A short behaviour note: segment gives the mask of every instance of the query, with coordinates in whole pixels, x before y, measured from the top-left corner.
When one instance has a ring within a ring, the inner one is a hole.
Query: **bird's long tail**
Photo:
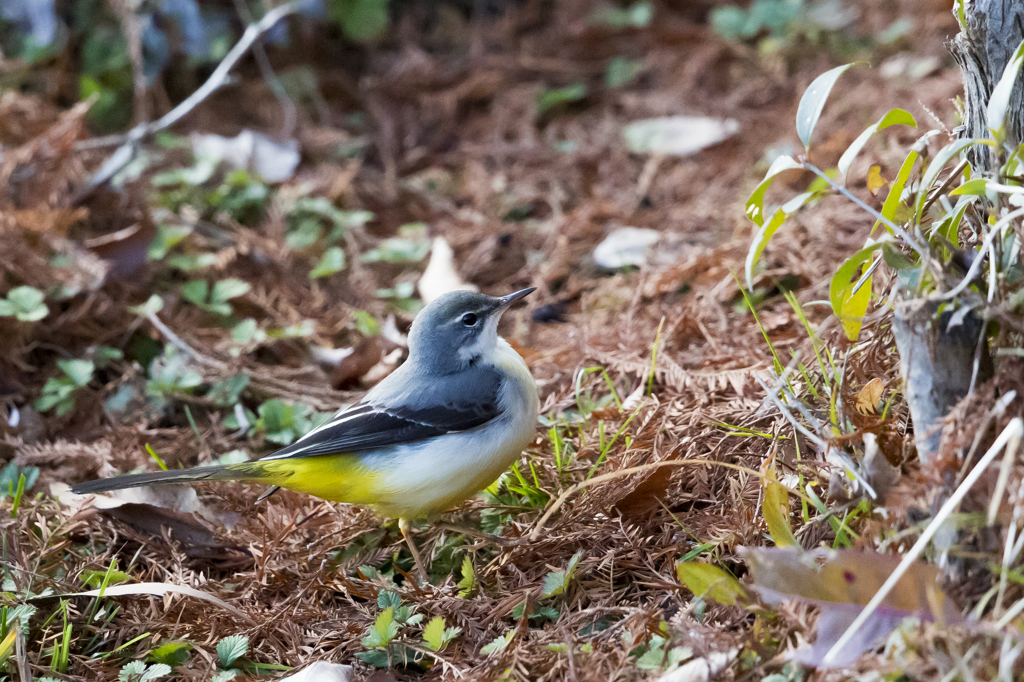
[[[72,493],[79,494],[99,493],[128,488],[146,486],[155,484],[190,483],[205,481],[215,481],[238,480],[259,481],[265,476],[264,467],[252,462],[239,464],[199,467],[183,470],[140,473],[90,481],[73,486]]]

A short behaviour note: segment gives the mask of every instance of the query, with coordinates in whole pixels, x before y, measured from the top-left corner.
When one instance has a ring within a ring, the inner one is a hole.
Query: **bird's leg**
[[[412,524],[408,519],[402,518],[399,521],[399,527],[408,546],[413,557],[417,572],[419,573],[421,579],[425,584],[429,582],[428,575],[417,548],[414,542],[411,534]]]

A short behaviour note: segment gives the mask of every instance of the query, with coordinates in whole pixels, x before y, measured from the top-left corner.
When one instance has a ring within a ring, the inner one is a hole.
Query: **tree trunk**
[[[962,0],[962,14],[953,7],[962,31],[947,46],[961,68],[965,91],[962,136],[968,138],[986,138],[991,137],[986,125],[988,102],[994,87],[1001,77],[1014,52],[1024,37],[1024,3],[1019,0]],[[1017,77],[1006,114],[1007,142],[1015,147],[1024,140],[1024,69]],[[989,146],[975,145],[967,154],[976,176],[993,170],[994,158]]]

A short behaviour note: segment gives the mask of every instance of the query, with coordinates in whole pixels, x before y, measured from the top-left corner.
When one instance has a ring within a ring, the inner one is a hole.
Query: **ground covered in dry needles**
[[[316,661],[350,664],[355,679],[665,680],[899,678],[989,679],[1012,674],[1019,644],[995,625],[956,626],[918,604],[898,610],[900,627],[841,668],[819,669],[789,659],[831,613],[810,595],[775,602],[751,586],[796,569],[741,550],[787,545],[906,552],[934,512],[933,483],[914,461],[885,301],[891,281],[875,278],[876,302],[856,345],[849,344],[826,302],[832,272],[863,243],[874,220],[848,202],[826,199],[791,219],[765,252],[750,293],[740,283],[753,229],[743,205],[776,155],[800,150],[793,123],[800,94],[815,76],[842,62],[869,60],[839,83],[817,129],[814,162],[829,168],[860,131],[893,106],[911,111],[920,126],[881,133],[851,170],[850,188],[874,206],[922,129],[953,130],[961,75],[942,45],[958,28],[946,2],[831,2],[823,11],[848,19],[728,38],[709,24],[712,2],[523,2],[476,23],[446,5],[430,21],[399,20],[390,38],[372,47],[349,44],[302,18],[288,19],[293,41],[268,55],[294,103],[294,126],[256,60],[242,58],[234,79],[174,126],[147,140],[113,185],[88,185],[114,147],[96,144],[87,104],[69,105],[65,61],[2,65],[0,194],[0,393],[7,410],[0,440],[4,585],[0,651],[8,679],[111,680],[273,678]],[[283,490],[257,505],[260,488],[236,483],[91,498],[69,495],[68,484],[122,472],[245,460],[290,443],[367,389],[403,360],[404,334],[423,299],[462,281],[494,295],[537,286],[527,305],[505,314],[501,332],[525,357],[541,389],[542,411],[536,439],[509,473],[477,498],[416,529],[415,539],[430,566],[430,585],[416,585],[411,557],[394,520]],[[977,521],[965,546],[924,602],[951,599],[950,622],[973,610],[1005,609],[1023,596],[1021,573],[1003,571],[1003,536]],[[836,441],[857,459],[870,432],[895,473],[874,500],[834,462],[825,462],[765,393],[787,365],[806,409],[837,424]],[[297,140],[302,162],[279,183],[199,157],[191,135],[234,135],[249,129]],[[622,129],[629,122],[678,115],[709,117],[732,136],[687,156],[630,151]],[[994,402],[1021,378],[1011,359],[947,424],[947,452],[971,443]],[[616,232],[629,259],[610,269],[594,250]],[[160,89],[149,102],[159,115],[179,100]],[[1010,511],[1018,510],[1019,471],[1010,467]],[[808,173],[781,184],[796,192]]]

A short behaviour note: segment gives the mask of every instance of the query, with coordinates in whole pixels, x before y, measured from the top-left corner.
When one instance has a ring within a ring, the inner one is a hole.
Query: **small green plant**
[[[168,666],[172,669],[182,664],[188,660],[192,646],[189,642],[183,641],[173,641],[167,642],[153,650],[148,657],[154,662],[163,664]]]
[[[169,344],[164,347],[164,352],[150,363],[149,372],[149,379],[146,384],[146,394],[157,407],[165,405],[170,398],[179,393],[191,394],[195,388],[201,385],[203,380],[201,374],[191,368],[192,364],[191,358],[187,355],[178,351],[175,346]]]
[[[876,220],[872,234],[862,248],[841,265],[832,278],[828,299],[848,338],[856,342],[870,304],[874,271],[884,262],[897,273],[897,283],[910,297],[925,298],[964,311],[987,308],[990,318],[1009,318],[1024,298],[1020,265],[1012,258],[1019,246],[1011,226],[1021,212],[1009,198],[1024,194],[1019,177],[1019,150],[1006,145],[1004,123],[1010,92],[1024,60],[1024,46],[1022,42],[994,91],[987,110],[993,139],[957,139],[941,148],[929,160],[927,141],[936,131],[925,134],[908,154],[894,180],[880,210],[873,209],[847,189],[845,182],[854,161],[873,134],[895,124],[917,126],[913,117],[906,111],[894,108],[856,138],[840,158],[834,171],[826,173],[805,159],[780,156],[747,202],[746,213],[759,228],[749,249],[745,268],[747,287],[752,290],[755,271],[765,247],[789,216],[812,201],[837,192],[867,212]],[[810,148],[812,135],[834,84],[853,64],[846,64],[822,74],[808,87],[798,107],[796,129],[806,149]],[[792,169],[810,170],[819,177],[806,191],[773,211],[765,211],[765,193],[779,174]],[[966,158],[936,186],[943,171],[974,145],[987,145],[997,160],[993,177],[970,177]],[[982,221],[979,245],[969,249],[970,265],[958,267],[955,257],[961,250],[961,233],[968,207],[972,206],[990,217]],[[977,199],[986,196],[992,208]],[[990,251],[990,259],[979,255]]]
[[[30,286],[19,286],[10,290],[5,298],[0,299],[0,317],[15,317],[18,321],[28,322],[37,321],[46,317],[50,311],[44,302],[45,296],[41,291]]]
[[[45,411],[56,408],[55,413],[59,416],[63,416],[72,410],[75,404],[74,395],[78,390],[87,386],[92,379],[95,369],[95,365],[92,361],[73,359],[64,359],[56,361],[63,375],[49,378],[44,385],[42,395],[35,402],[36,410]]]
[[[648,0],[642,0],[632,4],[628,7],[624,8],[609,4],[603,4],[594,10],[590,16],[589,24],[617,30],[632,28],[645,28],[650,25],[653,18],[654,10],[653,3]]]
[[[423,640],[429,649],[436,652],[442,651],[447,645],[459,635],[462,631],[460,627],[446,627],[446,621],[442,616],[437,616],[429,621],[425,627],[423,633]]]
[[[413,662],[419,657],[417,652],[396,639],[403,628],[419,624],[423,619],[423,615],[414,613],[415,607],[401,604],[401,597],[395,591],[383,590],[378,594],[377,605],[382,610],[361,641],[367,650],[356,654],[361,660],[377,667],[390,667],[398,664],[403,665]],[[442,630],[441,641],[445,638]]]
[[[216,649],[219,669],[211,679],[211,682],[229,682],[243,672],[234,666],[242,662],[244,656],[248,653],[249,645],[248,637],[241,635],[233,635],[224,638],[218,642]]]
[[[635,60],[622,57],[615,57],[609,62],[605,72],[605,86],[611,89],[621,87],[630,83],[636,79],[644,70],[644,64],[643,60]]]
[[[661,634],[652,635],[645,646],[636,651],[637,657],[637,667],[644,670],[667,672],[673,670],[693,656],[693,650],[689,647],[672,647],[668,633],[667,624],[663,621],[660,625],[659,630]]]
[[[809,3],[804,0],[757,0],[746,9],[731,5],[724,5],[714,8],[710,15],[710,22],[714,31],[728,41],[748,41],[765,35],[777,44],[789,42],[798,37],[804,37],[816,43],[822,33],[840,30],[851,23],[856,17],[856,10],[844,9],[840,0],[828,0],[816,3]]]
[[[315,323],[311,320],[304,320],[299,323],[280,329],[261,329],[254,318],[246,318],[233,326],[231,330],[231,339],[234,345],[229,348],[229,353],[236,357],[244,353],[252,352],[260,347],[282,339],[305,338],[312,336],[315,332]]]
[[[511,615],[514,620],[521,620],[525,614],[529,621],[537,621],[541,622],[548,621],[556,622],[559,616],[559,611],[551,606],[533,604],[528,598],[514,608]]]
[[[430,251],[430,242],[427,238],[427,228],[425,224],[419,223],[414,223],[401,226],[398,232],[398,236],[382,240],[375,249],[369,250],[362,255],[361,260],[365,262],[410,263],[422,261]]]
[[[254,424],[256,430],[263,432],[266,439],[279,445],[287,445],[329,420],[331,415],[327,413],[317,413],[310,407],[302,403],[290,404],[278,399],[272,399],[261,404],[257,410],[259,415]]]
[[[344,238],[350,229],[363,226],[374,218],[373,212],[360,210],[348,211],[339,209],[328,199],[321,197],[303,197],[295,200],[287,214],[288,232],[286,236],[286,246],[290,249],[301,250],[312,246],[324,238],[324,226],[330,228],[325,237],[327,244],[333,244]]]
[[[324,253],[321,259],[314,269],[310,273],[310,277],[315,279],[331,275],[341,271],[345,268],[345,260],[344,251],[339,247],[330,247]]]
[[[181,293],[184,298],[203,310],[226,317],[232,315],[233,309],[229,301],[244,295],[250,291],[251,285],[242,280],[234,278],[228,278],[214,283],[212,289],[205,280],[193,280],[182,285]]]
[[[564,570],[549,572],[545,577],[543,583],[543,590],[541,596],[545,598],[557,596],[562,594],[568,589],[574,576],[576,568],[582,556],[582,550],[572,556]]]
[[[537,97],[536,108],[538,114],[542,114],[558,106],[578,102],[586,98],[588,94],[588,86],[584,83],[575,83],[570,85],[558,88],[542,90]]]
[[[62,675],[67,671],[70,658],[71,639],[73,631],[73,623],[68,619],[67,610],[67,602],[62,600],[58,609],[51,617],[51,619],[60,614],[62,618],[62,623],[61,636],[55,639],[50,654],[50,669],[55,673]]]
[[[270,197],[270,189],[246,170],[238,169],[227,173],[224,180],[206,199],[212,209],[225,212],[235,220],[245,225],[254,225],[262,215]]]
[[[128,663],[120,670],[118,677],[119,682],[150,682],[161,678],[170,674],[172,670],[170,666],[162,663],[156,663],[148,665],[142,661],[135,660]]]
[[[385,32],[389,24],[389,0],[329,0],[327,4],[328,16],[339,24],[345,35],[352,40],[361,41],[370,41],[379,37]]]
[[[10,496],[13,500],[11,513],[13,518],[17,513],[24,491],[29,490],[34,486],[40,474],[40,469],[32,466],[21,467],[13,460],[0,470],[0,499]]]
[[[464,558],[461,567],[461,578],[457,585],[459,589],[459,596],[463,598],[469,597],[477,590],[478,586],[477,576],[475,570],[471,557],[467,554]]]
[[[500,635],[490,642],[482,647],[480,651],[484,655],[497,657],[507,649],[515,635],[516,630],[512,629],[504,635]]]

